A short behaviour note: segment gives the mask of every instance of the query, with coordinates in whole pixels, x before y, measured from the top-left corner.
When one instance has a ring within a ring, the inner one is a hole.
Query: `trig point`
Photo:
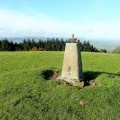
[[[66,43],[65,51],[64,53],[64,57],[62,71],[60,79],[62,79],[67,82],[72,83],[78,82],[82,80],[83,80],[82,65],[81,53],[79,47],[78,49],[77,38],[74,37],[74,35],[73,33],[71,40],[71,42],[70,43]]]

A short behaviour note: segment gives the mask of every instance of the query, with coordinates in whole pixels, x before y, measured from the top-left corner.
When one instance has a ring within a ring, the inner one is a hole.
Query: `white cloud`
[[[78,37],[89,38],[115,39],[120,39],[120,23],[118,22],[100,22],[90,21],[80,22],[76,23],[68,21],[69,22],[64,22],[58,21],[44,15],[40,14],[36,12],[35,15],[28,15],[22,14],[18,12],[11,11],[3,9],[0,9],[0,35],[1,37],[12,36],[41,36],[41,35],[49,37],[50,36],[56,36],[60,37],[61,36],[68,37],[73,33],[75,33]]]
[[[33,36],[41,33],[41,31],[44,32],[49,32],[56,31],[55,28],[55,26],[58,26],[56,22],[57,21],[52,21],[52,20],[46,17],[42,16],[39,15],[39,17],[27,15],[20,14],[19,12],[8,11],[6,10],[0,9],[0,34],[2,30],[2,35],[4,32],[4,35],[8,35],[9,36],[13,35],[14,37],[14,34],[18,34],[18,36],[21,34],[26,35],[24,36],[29,35],[29,36],[33,35]]]

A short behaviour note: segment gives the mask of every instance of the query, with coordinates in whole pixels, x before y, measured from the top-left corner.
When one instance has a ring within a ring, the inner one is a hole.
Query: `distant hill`
[[[107,41],[103,40],[90,40],[90,43],[94,45],[96,48],[101,49],[105,49],[109,51],[110,51],[114,49],[119,45],[120,45],[120,41],[113,41],[115,40],[111,41],[113,40],[108,41],[107,39]]]

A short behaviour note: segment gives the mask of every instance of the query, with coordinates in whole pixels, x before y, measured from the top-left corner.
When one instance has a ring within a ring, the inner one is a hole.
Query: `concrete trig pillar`
[[[61,79],[63,79],[67,82],[73,83],[83,80],[82,64],[81,54],[80,50],[76,41],[78,39],[74,38],[74,36],[73,34],[71,41],[71,43],[66,43],[66,45],[64,55],[63,66],[62,68]]]

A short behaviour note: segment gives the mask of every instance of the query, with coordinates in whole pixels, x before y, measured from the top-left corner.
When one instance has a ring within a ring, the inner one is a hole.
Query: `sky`
[[[0,0],[0,37],[29,37],[27,36],[36,37],[69,37],[74,33],[77,37],[89,39],[95,39],[116,40],[120,40],[120,0]]]

